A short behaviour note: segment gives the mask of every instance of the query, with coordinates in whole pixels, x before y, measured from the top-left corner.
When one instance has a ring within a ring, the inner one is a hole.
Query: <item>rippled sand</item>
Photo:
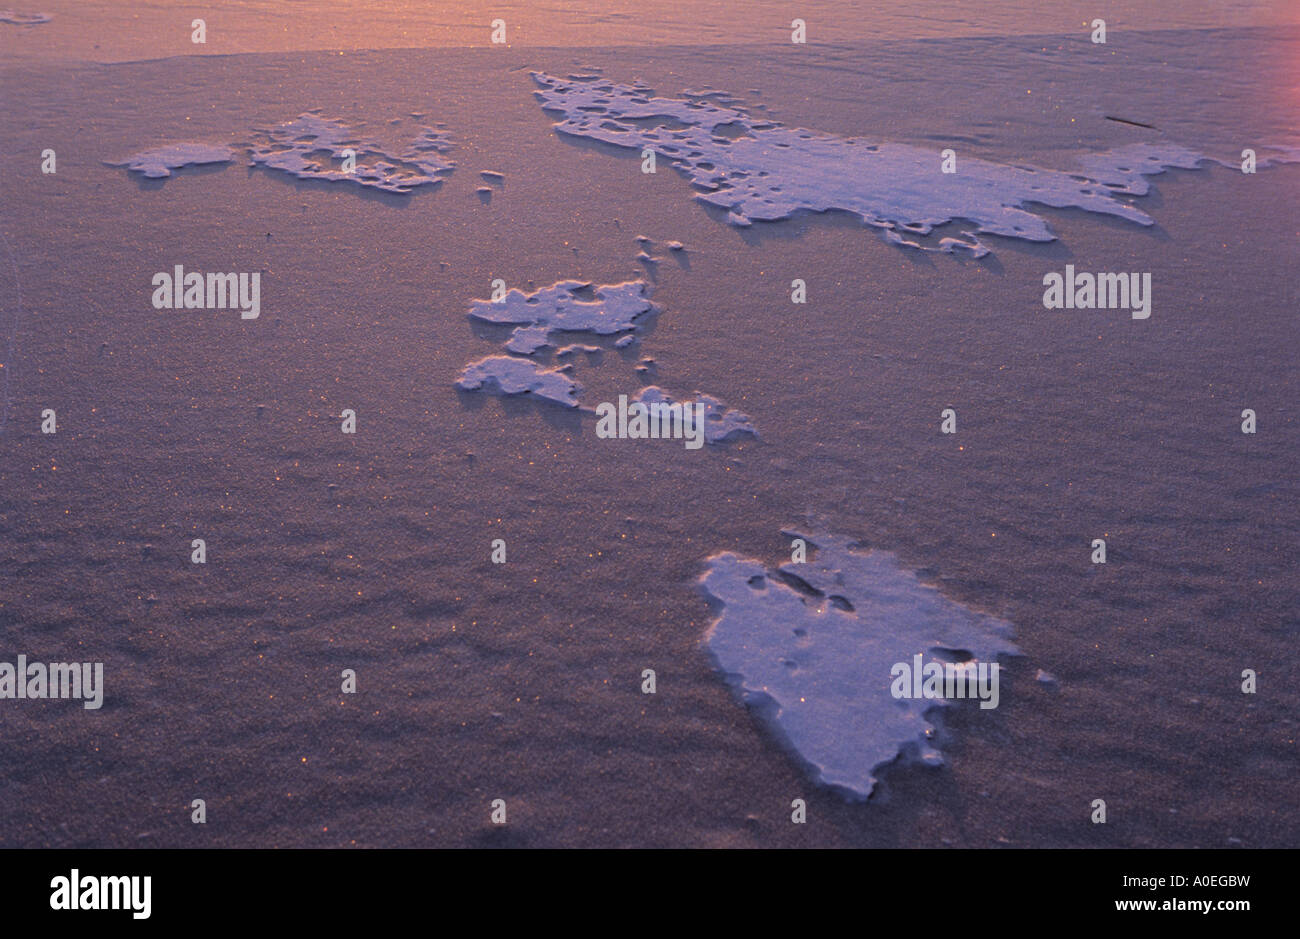
[[[449,11],[426,24],[347,12],[286,22],[263,3],[209,22],[210,45],[199,54],[162,4],[43,3],[49,23],[0,26],[0,122],[12,171],[0,175],[0,389],[0,656],[104,662],[105,705],[1,700],[0,844],[7,846],[266,845],[1204,846],[1293,844],[1297,490],[1295,210],[1300,166],[1235,171],[1242,148],[1293,143],[1298,33],[1289,6],[1133,5],[1101,48],[1088,42],[1082,13],[1008,4],[994,14],[929,24],[899,5],[790,45],[784,5],[731,21],[671,8],[656,25],[615,8],[540,18],[521,5],[509,48],[491,48],[470,14]],[[952,706],[936,721],[945,767],[884,765],[872,800],[856,804],[816,785],[716,672],[703,638],[718,614],[697,587],[708,558],[729,551],[771,567],[789,560],[788,528],[837,532],[889,553],[952,601],[1014,624],[1020,657],[1007,662],[999,707]],[[529,73],[564,75],[588,69],[665,94],[718,89],[784,125],[1072,174],[1088,154],[1140,144],[1185,147],[1216,160],[1154,177],[1139,205],[1153,225],[1035,205],[1057,240],[998,239],[984,259],[900,249],[841,211],[736,227],[669,168],[647,176],[635,151],[557,133]],[[655,308],[632,346],[578,332],[581,356],[540,349],[521,361],[570,366],[587,403],[649,387],[717,395],[763,431],[692,451],[673,441],[597,440],[590,411],[456,390],[465,364],[502,352],[512,329],[466,316],[498,279],[527,293],[564,281],[650,284]],[[228,162],[147,178],[103,163],[179,142],[238,145],[307,112],[394,137],[382,152],[400,157],[414,127],[446,126],[454,169],[405,194]],[[1043,275],[1064,269],[1151,272],[1154,314],[1042,308]],[[261,311],[152,309],[150,277],[180,264],[187,270],[261,272]],[[511,807],[506,830],[488,824],[493,798]],[[808,825],[789,824],[793,798],[809,800]],[[1094,798],[1111,806],[1107,826],[1087,821]],[[1107,539],[1108,564],[1089,563],[1092,539]],[[208,824],[189,824],[193,798],[207,800]],[[1259,694],[1240,693],[1244,668],[1259,671]],[[943,408],[957,411],[957,435],[938,433]],[[190,564],[192,539],[206,540],[207,565]],[[1258,413],[1258,434],[1240,433],[1242,409]],[[356,670],[358,693],[340,694],[342,669]],[[44,149],[57,151],[58,174],[39,173]],[[58,434],[39,432],[45,408],[57,410]],[[793,280],[806,281],[807,304],[791,304]],[[656,695],[640,693],[645,668],[657,673]]]

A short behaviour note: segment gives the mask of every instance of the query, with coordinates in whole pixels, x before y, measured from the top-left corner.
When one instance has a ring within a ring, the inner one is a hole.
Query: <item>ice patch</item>
[[[114,162],[106,161],[106,165],[124,167],[131,171],[141,173],[148,178],[163,178],[171,176],[173,170],[189,165],[200,165],[232,162],[236,152],[228,146],[218,146],[196,143],[177,143],[139,152],[122,161]]]
[[[390,156],[375,141],[358,138],[355,128],[310,112],[263,132],[255,143],[238,145],[250,155],[250,165],[260,165],[304,179],[340,181],[403,195],[421,186],[440,186],[443,176],[454,168],[454,162],[442,155],[452,148],[446,130],[422,127],[408,148],[398,156]],[[237,151],[232,147],[190,143],[178,143],[140,152],[121,162],[105,162],[109,166],[125,166],[150,178],[170,177],[172,170],[185,165],[230,162]],[[355,161],[355,167],[344,169],[348,157]]]
[[[443,175],[454,169],[455,163],[442,155],[451,148],[445,131],[424,127],[406,151],[396,156],[386,153],[376,141],[359,138],[356,129],[340,121],[328,119],[309,112],[293,120],[264,131],[264,143],[251,149],[251,163],[287,173],[298,178],[346,182],[403,195],[421,186],[441,185]],[[343,162],[349,149],[355,156],[355,169],[344,171]]]
[[[803,564],[788,563],[773,572],[760,562],[727,552],[709,557],[701,585],[721,606],[721,614],[706,634],[707,645],[720,670],[786,746],[792,749],[820,782],[865,799],[876,784],[875,770],[903,753],[914,753],[929,763],[943,762],[941,755],[929,745],[928,709],[949,704],[945,699],[893,698],[891,668],[920,654],[926,662],[952,661],[955,652],[965,661],[994,663],[999,655],[1017,655],[1010,624],[953,602],[899,566],[894,555],[881,551],[856,552],[851,538],[785,533],[817,547],[816,557]]]
[[[697,392],[696,397],[678,402],[687,405],[703,404],[705,419],[704,431],[706,442],[714,444],[722,442],[735,435],[748,434],[758,437],[758,432],[749,416],[727,406],[718,398]],[[657,386],[651,385],[642,389],[630,400],[649,406],[674,404],[674,399]]]
[[[542,108],[564,115],[555,130],[639,150],[650,149],[688,175],[699,190],[695,198],[728,211],[728,222],[738,226],[786,218],[798,211],[844,210],[883,230],[888,240],[901,245],[949,253],[963,251],[979,257],[990,252],[977,235],[992,234],[1042,243],[1056,238],[1045,219],[1024,207],[1032,203],[1114,216],[1145,226],[1153,224],[1151,217],[1115,194],[1142,195],[1148,190],[1144,178],[1170,167],[1192,168],[1208,158],[1177,145],[1149,145],[1087,156],[1083,162],[1095,179],[1046,169],[1008,165],[964,155],[956,174],[941,174],[939,152],[929,148],[840,136],[787,126],[709,101],[653,97],[649,87],[603,81],[578,83],[533,71]],[[959,218],[974,227],[931,247],[914,239]]]
[[[468,365],[456,383],[461,390],[487,390],[505,394],[531,393],[569,407],[577,407],[582,387],[566,374],[572,367],[570,363],[548,371],[525,357],[553,345],[555,332],[582,332],[619,337],[614,343],[615,349],[626,349],[638,339],[639,318],[654,308],[647,296],[649,285],[640,279],[611,285],[596,285],[588,281],[567,280],[528,293],[513,287],[499,300],[472,300],[468,317],[493,324],[515,326],[503,348],[515,356],[490,356]],[[704,438],[707,443],[718,443],[742,434],[759,435],[750,417],[725,405],[720,399],[697,392],[695,397],[678,403],[704,405]],[[654,385],[642,388],[630,401],[647,404],[673,404],[673,398]],[[570,344],[556,350],[556,359],[582,352],[593,354],[603,351],[599,346]],[[644,374],[649,372],[645,359],[637,371]]]
[[[516,288],[509,291],[501,301],[477,300],[471,304],[470,317],[486,322],[518,325],[506,347],[510,351],[527,355],[549,344],[550,333],[559,331],[590,332],[599,335],[611,335],[636,330],[636,318],[653,308],[646,296],[647,283],[637,280],[613,285],[596,286],[584,281],[563,281],[528,294]],[[591,299],[584,299],[583,294],[591,290]]]
[[[581,391],[581,385],[565,374],[569,366],[548,370],[531,360],[507,356],[490,356],[466,366],[455,386],[467,391],[483,390],[504,395],[530,394],[569,408],[576,408],[578,404],[575,395]]]

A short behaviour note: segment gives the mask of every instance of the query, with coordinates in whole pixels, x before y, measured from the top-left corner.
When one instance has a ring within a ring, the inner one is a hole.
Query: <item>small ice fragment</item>
[[[570,344],[558,349],[555,354],[557,358],[575,354],[580,352],[589,354],[598,354],[603,350],[597,346],[581,344]]]

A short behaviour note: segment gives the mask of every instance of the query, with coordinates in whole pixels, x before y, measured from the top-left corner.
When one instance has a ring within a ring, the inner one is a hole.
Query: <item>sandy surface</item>
[[[170,0],[136,0],[87,3],[82,0],[30,0],[38,5],[13,7],[15,13],[43,13],[51,18],[38,27],[13,27],[0,22],[0,55],[24,59],[122,62],[182,55],[227,55],[266,52],[416,48],[481,47],[490,43],[494,21],[506,22],[506,48],[564,47],[602,49],[630,45],[732,44],[749,46],[788,41],[793,18],[804,19],[810,44],[858,43],[893,39],[1086,33],[1093,19],[1104,17],[1110,29],[1128,30],[1269,27],[1300,23],[1300,9],[1282,0],[1180,0],[1158,3],[1147,0],[1117,0],[1100,9],[1093,0],[1063,0],[1029,4],[1016,0],[986,0],[978,4],[938,4],[930,0],[818,0],[791,5],[783,0],[563,0],[542,4],[526,0],[494,0],[490,4],[452,0],[234,0],[195,7]],[[205,43],[192,42],[194,19],[205,19]]]
[[[655,845],[785,846],[1279,846],[1296,843],[1297,429],[1295,210],[1300,165],[1246,175],[1218,166],[1155,177],[1150,229],[1075,211],[1045,211],[1060,240],[1044,246],[1003,240],[982,262],[899,250],[845,216],[807,216],[740,230],[692,201],[688,181],[667,168],[646,177],[633,153],[555,135],[527,72],[598,66],[613,80],[645,80],[666,94],[712,85],[791,124],[1069,170],[1080,151],[1165,139],[1229,160],[1245,146],[1293,142],[1298,32],[1292,28],[1152,31],[1094,48],[1084,34],[880,41],[870,25],[832,45],[614,45],[597,29],[586,48],[528,47],[210,55],[102,65],[66,59],[162,58],[120,31],[93,54],[56,29],[75,4],[48,3],[51,24],[20,28],[27,48],[0,63],[0,119],[14,171],[0,175],[0,299],[7,419],[0,441],[0,654],[105,662],[106,705],[93,713],[71,702],[0,702],[0,844],[7,846]],[[1019,647],[996,711],[956,708],[943,718],[947,768],[885,767],[876,798],[858,805],[813,786],[715,674],[701,641],[712,615],[696,585],[705,558],[725,549],[776,564],[789,556],[782,528],[813,524],[887,550],[953,599],[1014,623]],[[754,417],[763,438],[696,450],[596,439],[592,416],[454,390],[464,364],[497,351],[508,329],[472,325],[465,313],[496,277],[529,290],[575,277],[606,284],[648,275],[635,235],[654,239],[656,316],[639,348],[574,365],[593,402],[637,390],[639,358],[654,357],[657,385],[713,393]],[[310,109],[375,130],[413,113],[448,124],[456,168],[437,190],[394,196],[232,165],[149,182],[101,163],[177,140],[227,144]],[[1041,276],[1070,262],[1092,271],[1152,271],[1155,295],[1150,321],[1113,310],[1043,310]],[[177,264],[199,271],[262,271],[262,312],[153,310],[150,277]],[[1059,33],[1066,23],[1020,17],[1019,33]],[[507,799],[509,827],[488,824],[491,799]],[[809,799],[808,825],[788,823],[792,798]],[[960,414],[955,438],[937,433],[943,407]],[[1108,539],[1109,564],[1088,563],[1092,538]],[[357,669],[359,694],[338,694],[342,668]],[[41,176],[37,154],[57,150],[58,175]],[[1240,693],[1242,668],[1260,672],[1260,693]],[[208,824],[190,825],[191,799],[207,799]],[[194,537],[207,539],[207,566],[188,563]],[[794,277],[808,281],[808,305],[788,302]],[[58,409],[58,435],[38,431],[45,407]],[[480,169],[506,177],[486,203]],[[1238,431],[1244,407],[1260,415],[1255,437]],[[640,694],[641,669],[657,670],[658,694]],[[508,564],[489,563],[493,538],[508,541]],[[1108,825],[1088,822],[1094,798],[1107,800]],[[339,433],[343,408],[357,412],[357,435]],[[1179,4],[1192,27],[1211,5]],[[1106,120],[1107,114],[1157,125],[1155,132]],[[1060,680],[1055,693],[1033,680],[1039,668]]]

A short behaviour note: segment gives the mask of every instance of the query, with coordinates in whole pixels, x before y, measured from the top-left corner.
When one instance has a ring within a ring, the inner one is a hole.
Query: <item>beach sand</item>
[[[1079,16],[1001,8],[1005,23],[855,32],[795,47],[784,36],[677,34],[649,24],[623,45],[611,20],[580,41],[520,12],[536,43],[473,47],[468,32],[405,49],[381,16],[346,40],[315,24],[292,50],[248,9],[236,43],[204,51],[156,46],[103,19],[102,38],[76,24],[79,4],[49,3],[50,24],[2,28],[0,119],[12,172],[0,174],[0,341],[7,341],[0,466],[0,656],[104,662],[105,706],[92,712],[71,701],[0,701],[0,844],[7,847],[208,846],[1258,847],[1296,844],[1297,531],[1296,208],[1300,165],[1270,166],[1250,176],[1216,163],[1152,177],[1151,228],[1076,210],[1040,209],[1059,239],[1046,245],[996,238],[984,260],[895,248],[842,212],[734,228],[667,165],[643,175],[637,153],[555,133],[529,71],[647,81],[661,96],[716,87],[785,124],[1075,172],[1079,154],[1137,142],[1172,142],[1232,162],[1246,146],[1295,145],[1299,29],[1284,4],[1213,13],[1219,5],[1176,5],[1095,47]],[[818,786],[716,672],[702,639],[714,617],[697,583],[710,556],[727,550],[774,565],[790,559],[785,529],[813,526],[889,552],[952,600],[1012,622],[1021,656],[1007,661],[999,708],[951,707],[937,721],[944,768],[889,764],[867,803]],[[715,395],[753,418],[761,436],[691,451],[671,441],[597,440],[591,413],[455,389],[465,364],[500,350],[509,329],[472,323],[465,314],[497,278],[529,291],[571,278],[609,285],[640,276],[658,309],[631,348],[571,359],[587,405],[653,384]],[[390,120],[447,125],[455,167],[442,183],[402,197],[235,164],[182,170],[155,182],[103,164],[168,142],[238,143],[311,109],[384,137]],[[1152,314],[1042,308],[1042,276],[1064,268],[1153,273]],[[262,271],[261,312],[153,309],[150,277],[179,263],[194,271]],[[793,798],[808,799],[808,824],[789,824]],[[178,13],[114,4],[118,18]],[[940,411],[957,410],[958,434],[939,434]],[[1108,564],[1089,563],[1092,539],[1107,539]],[[509,825],[488,822],[495,798],[507,800]],[[191,539],[206,539],[207,565],[190,564]],[[207,800],[207,824],[190,824],[191,799]],[[57,175],[38,172],[43,148],[58,153]],[[340,694],[341,670],[356,669],[358,693]],[[42,409],[57,410],[58,434],[41,434]],[[807,305],[790,303],[792,279],[807,281]],[[1258,434],[1240,433],[1242,409],[1258,413]],[[1091,824],[1092,800],[1107,801],[1108,823]],[[1240,692],[1246,668],[1259,672],[1258,694]],[[657,694],[640,693],[644,668],[657,671]],[[495,538],[507,541],[508,563],[490,563]],[[356,411],[357,434],[340,433],[343,409]],[[480,170],[504,174],[485,199]]]

